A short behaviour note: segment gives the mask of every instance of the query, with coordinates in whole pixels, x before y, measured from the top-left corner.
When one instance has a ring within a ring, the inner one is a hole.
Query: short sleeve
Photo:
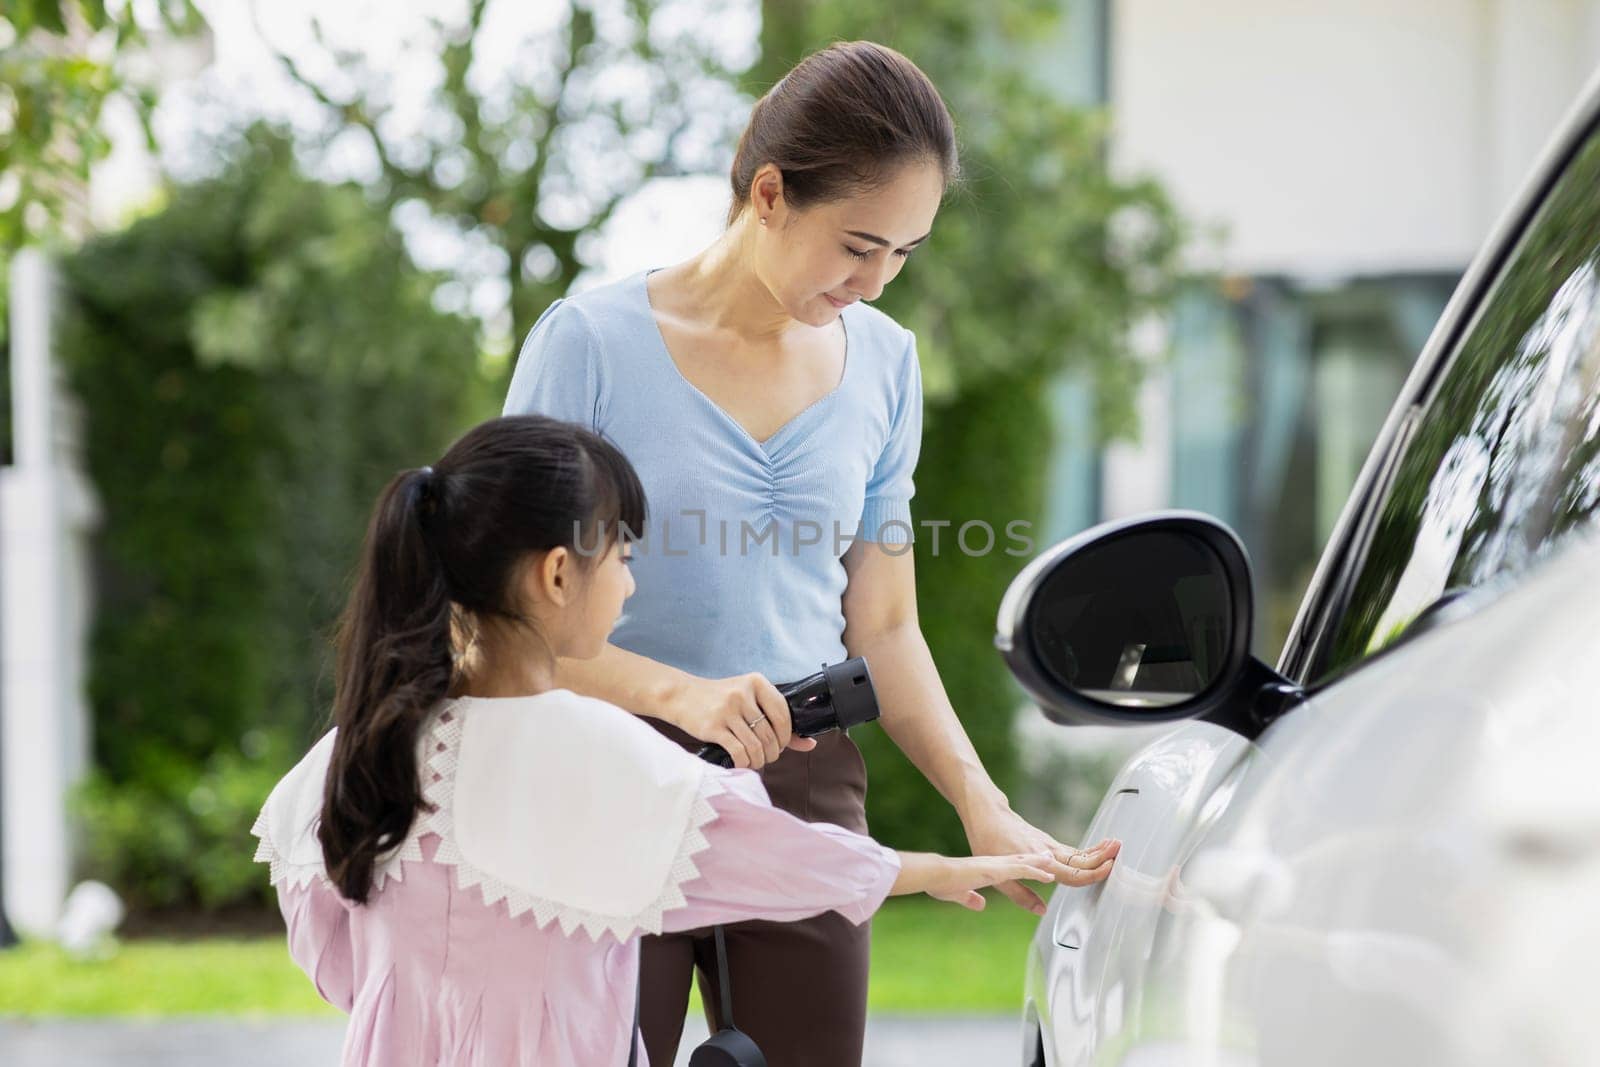
[[[684,906],[663,913],[664,931],[679,931],[747,920],[794,921],[833,910],[860,925],[882,905],[900,871],[899,855],[868,837],[835,825],[807,822],[772,806],[758,775],[751,770],[707,774],[703,783],[716,818],[703,828],[707,848],[693,856],[699,876],[682,884]]]
[[[564,298],[554,301],[537,320],[521,347],[502,415],[541,414],[575,423],[599,432],[603,420],[606,382],[601,363],[601,349],[597,335],[583,310]]]
[[[923,411],[922,382],[914,335],[907,331],[907,343],[897,382],[889,435],[868,482],[860,526],[860,539],[885,544],[905,544],[914,540],[910,501],[914,493],[913,473],[920,453]]]

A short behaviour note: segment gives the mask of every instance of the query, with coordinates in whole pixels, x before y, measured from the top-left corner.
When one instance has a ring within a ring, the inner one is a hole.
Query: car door
[[[1347,577],[1347,592],[1309,659],[1309,699],[1262,734],[1237,770],[1230,798],[1205,801],[1216,816],[1193,827],[1139,945],[1112,946],[1125,962],[1102,978],[1101,997],[1139,1003],[1117,1030],[1127,1063],[1178,1052],[1183,1062],[1333,1064],[1593,1062],[1589,966],[1551,973],[1509,1005],[1504,971],[1524,948],[1516,936],[1553,880],[1566,877],[1577,900],[1600,852],[1600,792],[1590,787],[1593,760],[1600,757],[1592,666],[1600,657],[1600,551],[1592,542],[1600,506],[1600,132],[1590,131],[1576,147],[1412,411],[1372,517],[1371,536]],[[1598,947],[1600,922],[1567,923],[1561,936]]]
[[[1094,1063],[1108,1047],[1115,1047],[1140,1007],[1142,965],[1166,896],[1168,878],[1185,856],[1191,836],[1217,816],[1257,749],[1242,736],[1212,723],[1186,723],[1142,749],[1118,772],[1086,834],[1086,842],[1113,836],[1124,843],[1110,879],[1085,889],[1056,889],[1038,929],[1026,984],[1051,1066]]]
[[[1373,1036],[1384,1038],[1381,1062],[1475,1062],[1451,1016],[1468,1002],[1470,908],[1459,903],[1474,856],[1470,843],[1494,823],[1470,793],[1497,777],[1496,725],[1535,714],[1521,695],[1530,674],[1580,704],[1565,688],[1584,630],[1545,634],[1534,624],[1589,573],[1580,559],[1571,574],[1529,585],[1521,579],[1589,521],[1600,497],[1600,372],[1595,274],[1600,258],[1600,140],[1580,124],[1554,148],[1546,173],[1468,278],[1392,416],[1285,650],[1286,673],[1309,688],[1309,699],[1252,742],[1210,723],[1189,723],[1143,750],[1119,773],[1087,834],[1125,840],[1113,878],[1090,890],[1057,890],[1039,933],[1027,985],[1049,1063],[1194,1062],[1371,1062]],[[1568,594],[1561,607],[1577,620],[1593,606]]]

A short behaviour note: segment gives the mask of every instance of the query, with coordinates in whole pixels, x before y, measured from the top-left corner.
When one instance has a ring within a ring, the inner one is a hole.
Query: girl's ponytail
[[[344,897],[362,904],[366,901],[377,856],[404,841],[422,798],[416,757],[418,734],[432,708],[447,695],[452,676],[451,599],[442,563],[430,540],[430,527],[441,516],[441,480],[427,467],[399,474],[385,488],[370,524],[356,583],[338,631],[338,666],[334,718],[338,731],[326,784],[319,835],[329,876]]]
[[[322,857],[328,876],[349,901],[365,904],[378,857],[404,842],[419,809],[426,807],[418,774],[418,734],[450,691],[457,654],[465,652],[481,621],[495,615],[529,628],[535,625],[518,594],[518,575],[533,553],[566,547],[586,572],[621,536],[630,541],[645,527],[645,490],[619,448],[583,427],[536,414],[514,414],[470,429],[435,465],[395,476],[378,501],[338,639],[339,664],[334,677],[333,722],[339,728],[322,798]]]
[[[495,616],[534,626],[517,593],[517,575],[531,554],[562,546],[574,552],[581,569],[591,567],[611,544],[645,529],[646,503],[637,475],[617,447],[583,427],[540,415],[495,418],[469,431],[434,465],[398,474],[383,491],[369,525],[355,584],[338,630],[334,722],[338,730],[325,787],[319,834],[327,875],[346,899],[366,903],[377,858],[405,841],[418,810],[425,807],[417,757],[420,732],[451,689],[456,659],[482,619]]]

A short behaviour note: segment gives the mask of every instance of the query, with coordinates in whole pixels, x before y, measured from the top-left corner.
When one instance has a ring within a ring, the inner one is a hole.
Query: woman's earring
[[[768,225],[768,220],[765,216],[760,219],[760,224],[764,226]]]

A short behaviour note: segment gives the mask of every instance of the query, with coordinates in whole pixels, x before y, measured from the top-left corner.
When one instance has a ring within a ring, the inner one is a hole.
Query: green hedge
[[[247,830],[268,788],[325,723],[331,688],[330,634],[375,494],[395,469],[428,461],[465,427],[496,410],[479,365],[475,324],[433,306],[438,278],[415,268],[388,217],[357,186],[320,184],[299,173],[284,137],[258,127],[229,149],[217,178],[172,189],[165,210],[85,246],[62,264],[70,308],[63,321],[62,359],[85,410],[87,466],[102,499],[90,681],[97,776],[77,799],[87,833],[89,872],[118,884],[136,905],[223,904],[263,893],[264,879],[249,863]]]

